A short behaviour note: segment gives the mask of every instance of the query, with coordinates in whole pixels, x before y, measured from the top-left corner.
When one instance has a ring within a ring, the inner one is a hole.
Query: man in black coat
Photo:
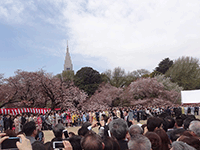
[[[10,129],[10,125],[12,124],[10,124],[11,122],[10,116],[11,115],[7,114],[4,120],[4,128],[5,130]],[[12,128],[11,127],[11,129],[12,129]]]
[[[22,127],[26,122],[25,114],[23,112],[21,119],[21,121]]]

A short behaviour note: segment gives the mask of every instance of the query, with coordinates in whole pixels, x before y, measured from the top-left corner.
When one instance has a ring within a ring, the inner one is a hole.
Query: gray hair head
[[[200,137],[200,121],[194,120],[196,121],[192,121],[189,126],[189,130],[193,131],[196,135],[196,136]]]
[[[131,125],[129,128],[129,133],[131,137],[132,137],[138,134],[143,134],[143,129],[138,125]]]
[[[172,150],[196,150],[196,149],[189,145],[181,141],[176,141],[172,143]]]
[[[127,123],[123,120],[123,119],[120,118],[112,120],[109,124],[109,129],[112,135],[118,140],[120,140],[124,139],[127,133],[128,129]]]
[[[132,137],[130,141],[128,142],[128,146],[129,150],[151,150],[151,144],[150,140],[146,137],[140,134],[135,135],[137,136]]]

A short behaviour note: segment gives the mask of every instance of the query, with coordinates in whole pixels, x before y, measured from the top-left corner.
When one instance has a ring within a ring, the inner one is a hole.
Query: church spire
[[[73,67],[70,55],[69,53],[68,40],[67,41],[67,50],[65,58],[64,69],[64,71],[71,70],[73,70]]]
[[[67,42],[67,52],[69,53],[68,43],[68,39]]]

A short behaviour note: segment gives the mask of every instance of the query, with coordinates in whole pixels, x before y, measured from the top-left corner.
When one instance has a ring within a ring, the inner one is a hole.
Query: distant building
[[[71,59],[69,52],[68,43],[67,46],[67,50],[65,58],[64,69],[64,71],[71,70],[73,70],[73,67]]]

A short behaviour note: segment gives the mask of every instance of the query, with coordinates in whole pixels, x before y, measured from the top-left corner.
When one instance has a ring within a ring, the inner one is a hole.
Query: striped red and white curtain
[[[48,111],[52,109],[48,108],[3,108],[5,109],[0,109],[0,114],[8,114],[15,115],[23,113],[35,113],[33,114],[37,113],[42,114],[40,113],[44,114]]]

